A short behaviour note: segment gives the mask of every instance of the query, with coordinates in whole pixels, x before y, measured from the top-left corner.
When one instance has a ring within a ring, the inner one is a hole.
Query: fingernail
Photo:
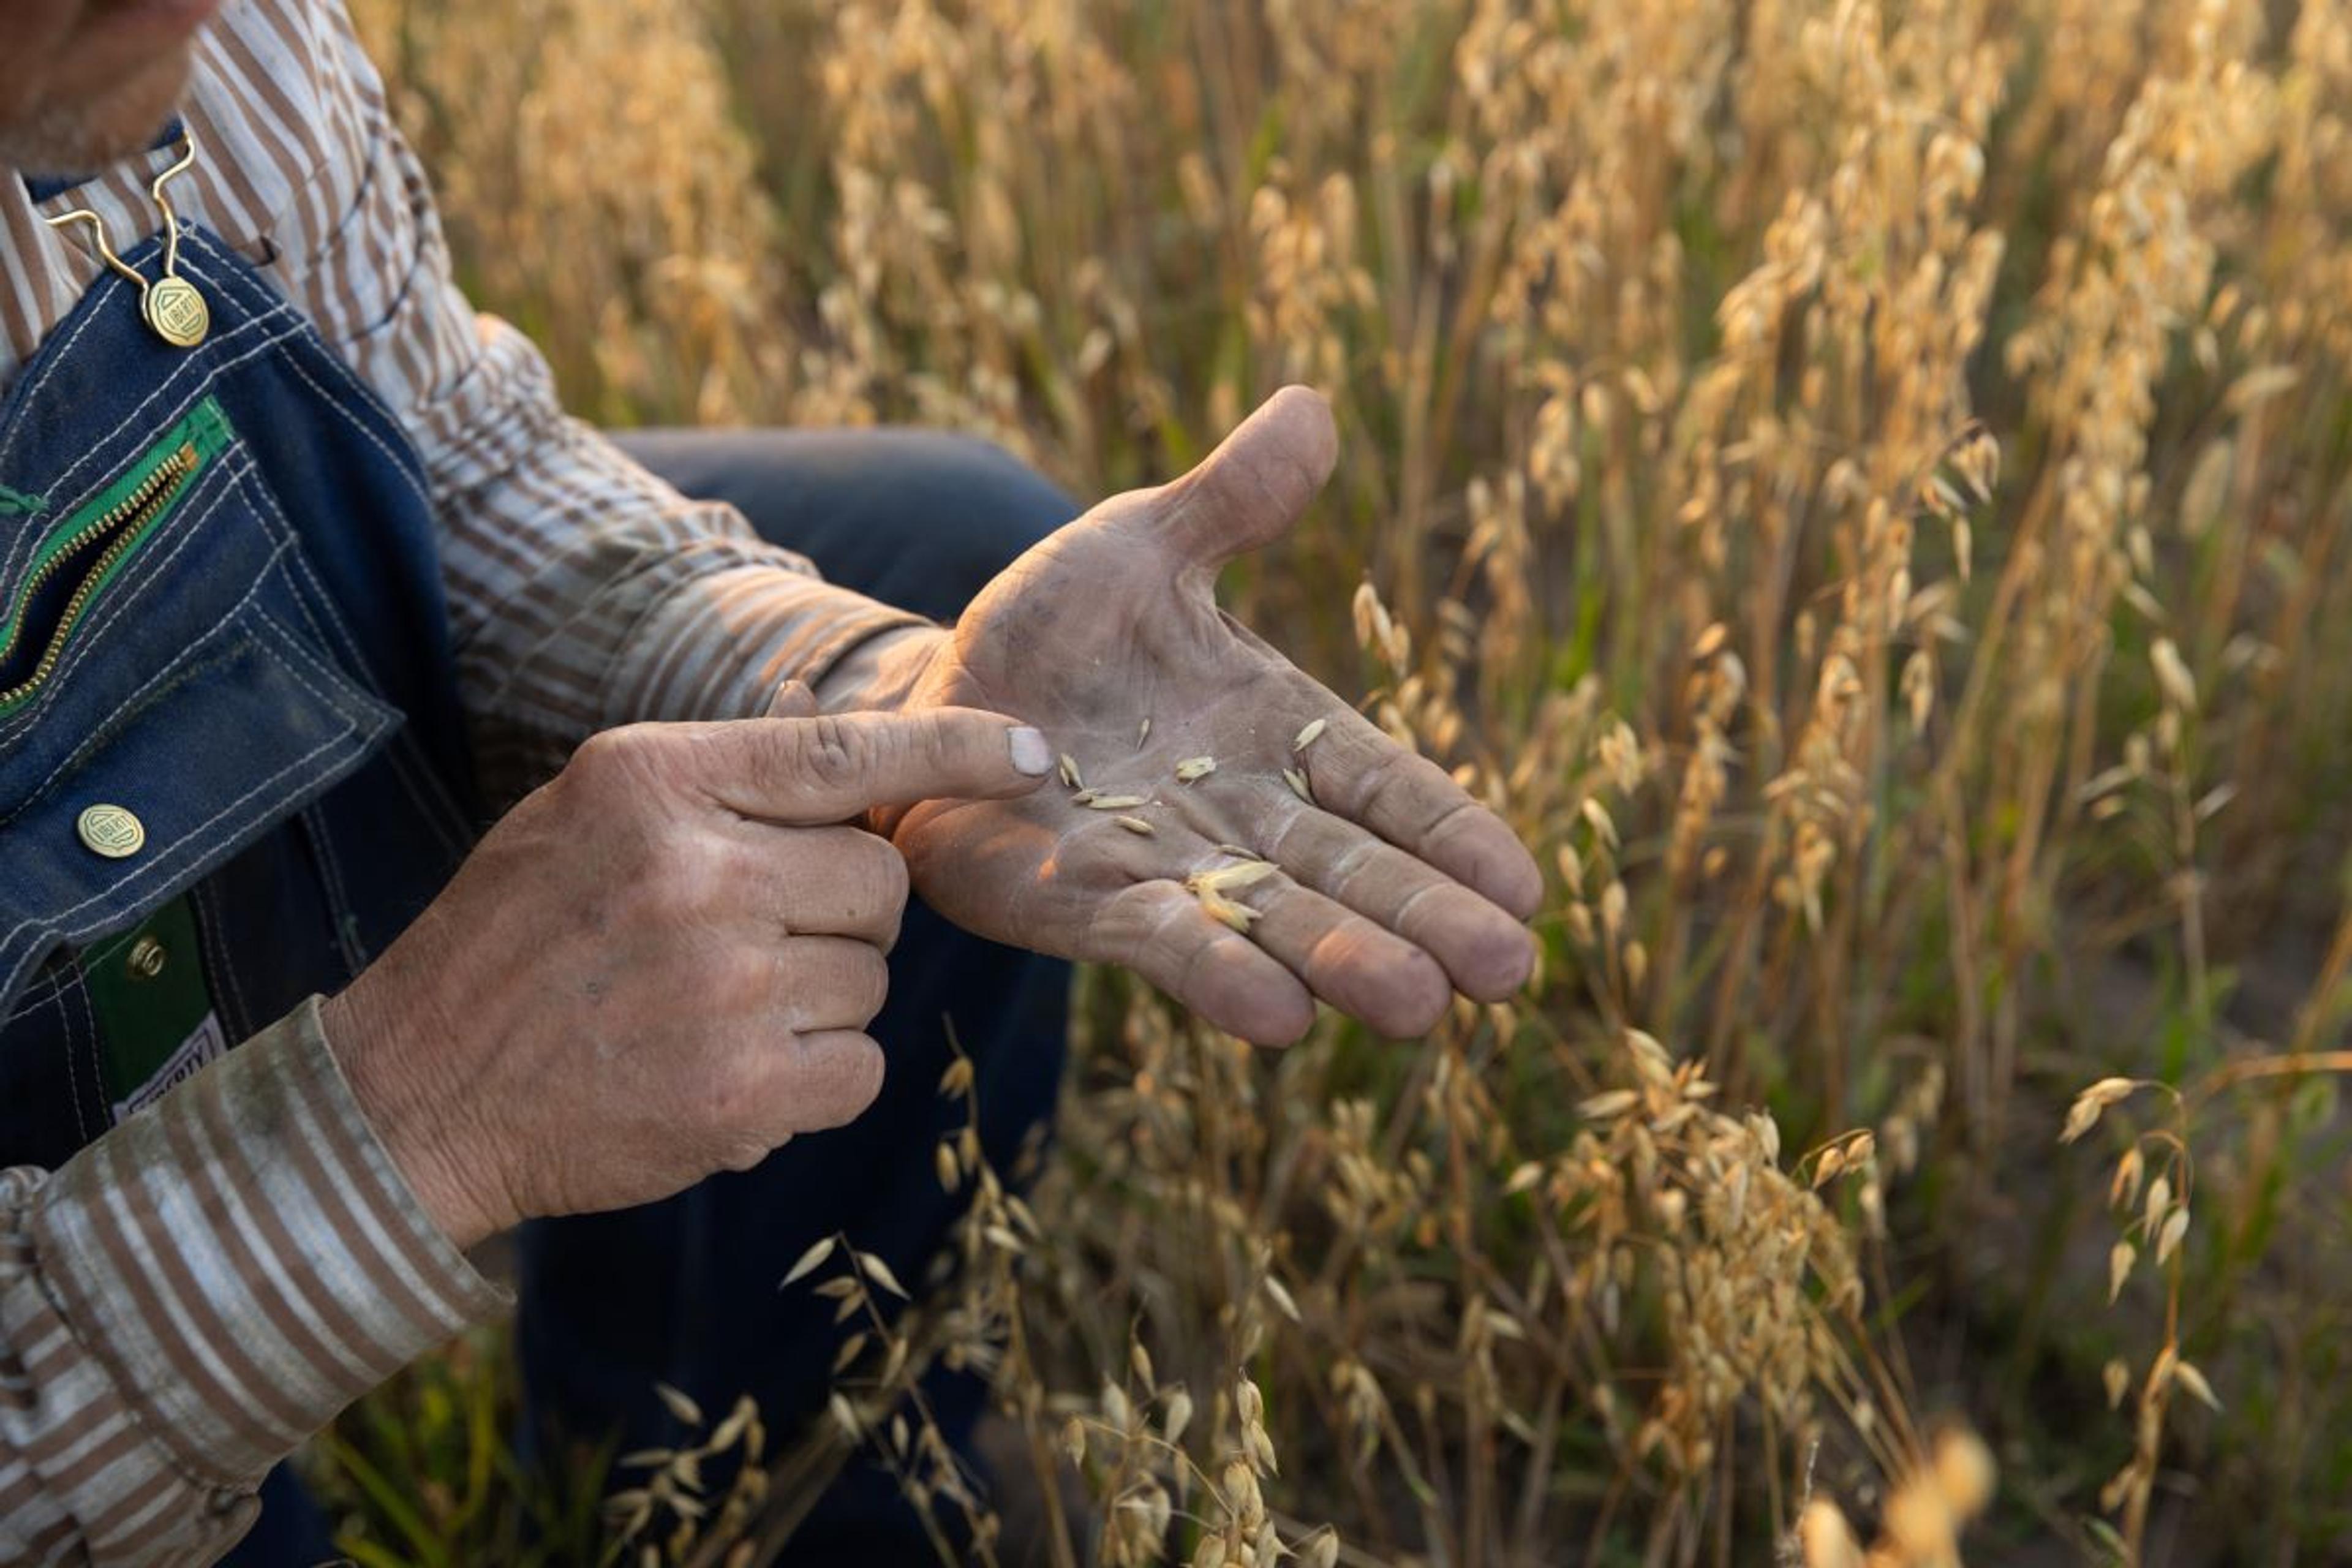
[[[819,705],[812,688],[795,679],[782,683],[772,697],[768,711],[769,717],[786,719],[811,718],[817,716]]]
[[[1011,757],[1014,766],[1024,774],[1041,777],[1053,767],[1053,759],[1046,739],[1039,730],[1021,725],[1009,731]]]

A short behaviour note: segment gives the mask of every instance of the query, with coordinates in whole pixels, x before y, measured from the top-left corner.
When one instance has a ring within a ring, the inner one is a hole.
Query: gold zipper
[[[0,636],[0,666],[15,655],[25,630],[25,618],[40,589],[89,546],[110,534],[119,534],[89,568],[61,611],[58,624],[31,674],[16,686],[0,689],[0,713],[16,706],[35,693],[53,673],[78,620],[112,569],[140,539],[144,526],[174,500],[201,463],[199,448],[190,440],[168,455],[128,496],[72,535],[19,589],[16,617]]]

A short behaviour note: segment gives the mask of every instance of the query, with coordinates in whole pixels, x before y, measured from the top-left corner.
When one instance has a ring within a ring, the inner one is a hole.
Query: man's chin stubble
[[[148,149],[184,96],[191,65],[190,50],[183,48],[114,83],[98,98],[44,103],[23,120],[0,125],[0,167],[28,174],[71,174],[89,173]]]

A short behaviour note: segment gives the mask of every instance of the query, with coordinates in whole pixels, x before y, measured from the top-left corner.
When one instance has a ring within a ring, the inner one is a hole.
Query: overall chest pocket
[[[315,636],[317,618],[293,539],[274,523],[247,455],[218,405],[208,398],[194,404],[111,481],[60,520],[6,542],[0,567],[0,1016],[44,956],[129,926],[221,867],[358,768],[400,725],[400,715],[359,685]]]

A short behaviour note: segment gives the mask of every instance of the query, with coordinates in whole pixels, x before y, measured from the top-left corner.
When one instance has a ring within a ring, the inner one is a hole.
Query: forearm
[[[761,541],[732,508],[687,500],[593,431],[560,414],[535,352],[502,326],[486,325],[482,362],[454,397],[470,408],[461,443],[438,441],[439,417],[423,426],[421,447],[433,471],[459,683],[493,798],[509,798],[545,777],[589,734],[626,722],[756,717],[784,680],[822,681],[837,660],[883,633],[919,620],[819,579],[802,559]]]
[[[503,1295],[479,1278],[425,1216],[358,1110],[308,1004],[48,1175],[24,1169],[0,1175],[0,1561],[205,1563],[217,1556],[251,1524],[254,1490],[269,1468],[346,1405],[417,1354],[500,1309]]]

